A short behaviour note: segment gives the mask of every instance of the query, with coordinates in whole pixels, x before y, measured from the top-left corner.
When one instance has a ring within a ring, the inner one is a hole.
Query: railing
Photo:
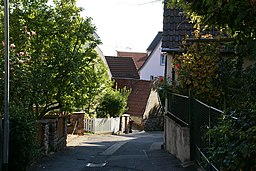
[[[224,112],[220,110],[206,104],[198,100],[194,99],[192,99],[191,110],[192,108],[191,115],[191,124],[190,128],[191,145],[192,150],[191,155],[195,160],[207,170],[212,171],[218,171],[217,167],[212,163],[208,160],[209,155],[207,153],[206,149],[210,147],[210,138],[206,133],[209,129],[216,125],[217,125],[219,119],[223,113]]]
[[[177,94],[172,93],[168,93],[168,113],[177,119],[178,121],[187,126],[189,125],[189,98],[190,97]]]
[[[191,97],[181,95],[172,93],[168,93],[168,100],[167,113],[176,121],[190,128],[190,133],[191,155],[192,159],[196,160],[200,165],[203,165],[206,170],[213,171],[218,171],[217,167],[209,161],[208,156],[207,152],[206,154],[206,150],[210,145],[210,137],[206,133],[210,128],[217,124],[220,117],[223,113],[223,111],[219,110],[200,101]]]

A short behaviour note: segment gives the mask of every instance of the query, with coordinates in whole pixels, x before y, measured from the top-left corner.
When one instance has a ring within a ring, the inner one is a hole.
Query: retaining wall
[[[172,119],[168,116],[165,116],[165,150],[172,154],[173,155],[177,158],[183,163],[191,161],[190,160],[190,131],[188,127],[183,127],[178,124]]]

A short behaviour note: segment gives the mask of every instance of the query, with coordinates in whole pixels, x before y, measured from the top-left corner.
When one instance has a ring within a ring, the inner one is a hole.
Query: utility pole
[[[2,170],[4,171],[8,171],[8,167],[9,149],[9,0],[4,0],[4,4],[5,26],[5,102],[4,121],[4,134],[3,143],[3,163]]]

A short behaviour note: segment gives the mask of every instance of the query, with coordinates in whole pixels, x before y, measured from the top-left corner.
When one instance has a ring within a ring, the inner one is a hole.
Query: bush
[[[23,107],[12,106],[11,108],[10,106],[10,130],[9,151],[9,164],[10,170],[19,170],[21,171],[26,170],[27,166],[34,160],[37,154],[36,136],[36,131],[35,118],[31,112],[27,110]]]
[[[246,109],[238,109],[240,110],[230,111],[226,112],[226,114],[221,120],[220,124],[209,131],[209,134],[211,138],[211,147],[209,151],[210,152],[212,161],[220,165],[223,170],[228,171],[247,171],[256,170],[256,125],[256,110]]]
[[[127,107],[127,102],[130,91],[125,89],[120,90],[120,91],[111,89],[105,94],[97,108],[97,117],[117,117],[121,115],[127,110],[126,105]]]

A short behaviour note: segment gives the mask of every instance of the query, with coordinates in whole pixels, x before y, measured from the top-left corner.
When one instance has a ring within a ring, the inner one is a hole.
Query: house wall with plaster
[[[161,66],[161,41],[160,41],[157,46],[154,50],[155,51],[151,52],[149,58],[145,63],[139,70],[140,78],[143,80],[151,80],[151,76],[155,77],[164,76],[164,68],[165,70],[164,62]]]
[[[150,118],[148,117],[157,115],[157,114],[153,112],[156,112],[156,110],[160,105],[160,100],[158,94],[155,90],[152,89],[149,97],[148,100],[147,104],[143,117],[144,120]]]

